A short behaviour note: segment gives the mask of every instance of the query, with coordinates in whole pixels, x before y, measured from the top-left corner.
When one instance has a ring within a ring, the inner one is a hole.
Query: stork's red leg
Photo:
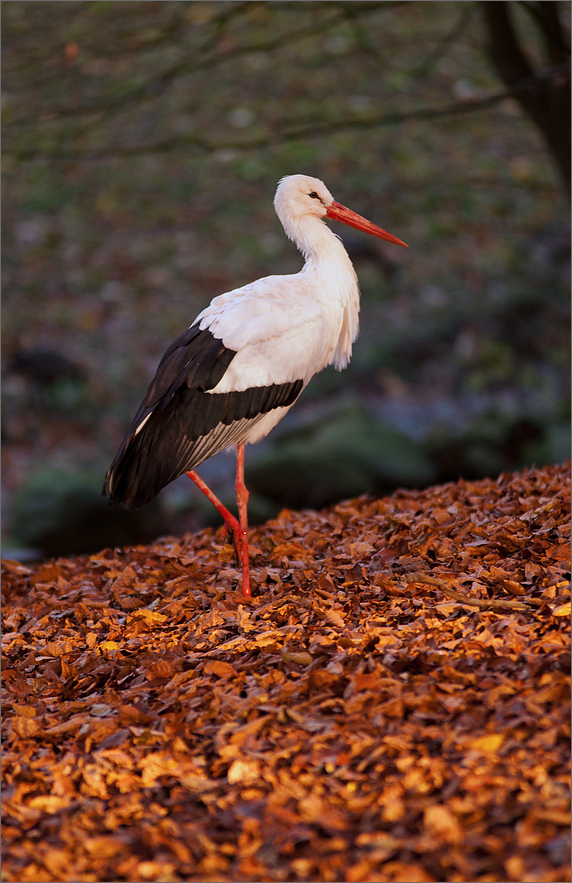
[[[236,496],[239,514],[239,536],[242,549],[242,594],[245,596],[251,596],[249,569],[248,534],[247,505],[249,494],[244,482],[244,442],[239,442],[237,448],[237,469],[235,487]]]
[[[239,562],[241,554],[240,535],[240,526],[239,522],[235,517],[224,505],[194,470],[186,473],[191,480],[196,484],[209,500],[221,514],[228,528],[231,530],[234,537],[235,545]]]
[[[227,526],[233,533],[239,561],[242,565],[242,595],[251,596],[249,572],[247,506],[249,494],[244,482],[244,443],[239,443],[237,454],[237,473],[235,485],[235,489],[239,513],[239,520],[237,520],[193,469],[186,473],[207,497],[210,501],[221,514]]]

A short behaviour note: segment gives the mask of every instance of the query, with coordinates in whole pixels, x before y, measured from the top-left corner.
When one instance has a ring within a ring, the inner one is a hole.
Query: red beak
[[[367,220],[358,214],[347,208],[334,200],[327,210],[326,217],[339,221],[347,225],[392,243],[407,247],[406,243]]]

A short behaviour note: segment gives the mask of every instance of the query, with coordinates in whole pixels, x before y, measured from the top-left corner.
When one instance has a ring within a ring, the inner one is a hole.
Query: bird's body
[[[359,292],[355,270],[339,238],[323,222],[323,218],[331,217],[398,244],[405,244],[334,201],[324,184],[317,179],[297,174],[281,180],[276,194],[275,209],[287,235],[295,242],[306,258],[304,268],[295,275],[269,276],[216,297],[165,352],[143,402],[107,474],[104,489],[113,502],[121,502],[128,508],[137,508],[152,499],[161,488],[185,472],[209,495],[235,534],[237,549],[242,548],[243,594],[249,594],[246,504],[248,493],[238,474],[243,470],[244,444],[259,441],[282,419],[314,374],[333,363],[340,370],[347,365],[358,330]],[[204,460],[235,443],[238,447],[237,495],[241,517],[240,525],[192,471]]]

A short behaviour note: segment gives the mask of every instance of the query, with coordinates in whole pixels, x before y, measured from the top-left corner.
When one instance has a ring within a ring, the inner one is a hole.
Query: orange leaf
[[[210,660],[206,662],[203,670],[207,674],[212,673],[220,677],[232,677],[237,675],[236,669],[229,663],[219,660]]]
[[[470,743],[470,747],[474,750],[480,751],[484,753],[496,753],[503,743],[505,737],[501,734],[491,734],[482,736],[474,740]]]

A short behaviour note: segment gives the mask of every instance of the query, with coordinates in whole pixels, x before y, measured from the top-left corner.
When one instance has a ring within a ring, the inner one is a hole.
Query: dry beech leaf
[[[165,615],[148,609],[142,608],[144,609],[139,609],[128,615],[126,622],[128,625],[139,620],[143,620],[150,625],[159,624],[164,622],[169,618]]]
[[[281,649],[280,652],[281,658],[286,662],[292,662],[304,666],[310,665],[313,660],[312,656],[308,653],[304,651],[289,651],[285,649]]]
[[[552,615],[559,617],[571,616],[571,603],[570,601],[566,603],[557,607],[552,610]]]
[[[13,706],[13,710],[15,714],[28,718],[34,718],[37,716],[38,712],[37,708],[30,706],[26,706],[14,704]]]
[[[505,579],[501,581],[502,586],[511,594],[517,596],[521,596],[526,594],[526,590],[521,584],[513,580],[509,579]]]
[[[174,673],[175,669],[171,661],[165,659],[163,660],[159,660],[146,667],[145,674],[146,680],[151,680],[155,678],[170,678]]]
[[[438,805],[431,805],[424,810],[423,823],[429,834],[437,840],[441,840],[449,844],[458,844],[462,842],[464,838],[462,828],[458,821],[446,806]]]
[[[343,628],[345,624],[345,621],[342,615],[338,611],[332,610],[325,610],[325,618],[327,622],[334,626],[339,628]]]
[[[98,836],[89,838],[83,841],[84,848],[92,854],[107,858],[117,855],[125,850],[125,843],[118,838],[111,836]]]
[[[27,806],[31,809],[39,810],[50,815],[57,813],[59,811],[68,807],[70,802],[68,798],[61,797],[50,795],[38,795],[30,799]]]
[[[232,762],[227,774],[227,779],[230,784],[240,783],[245,784],[253,783],[258,780],[260,773],[260,768],[258,763],[246,760],[237,759]]]
[[[470,747],[475,750],[487,753],[496,753],[503,743],[505,737],[501,734],[489,734],[470,741]]]
[[[32,569],[16,561],[8,559],[2,559],[2,567],[4,571],[15,576],[23,576],[21,577],[29,576],[33,573]]]
[[[221,677],[229,677],[236,676],[237,673],[235,668],[230,664],[221,660],[210,660],[205,663],[203,670],[205,674],[212,673]]]
[[[19,716],[13,719],[11,723],[11,731],[16,735],[23,739],[25,739],[35,735],[42,730],[42,722],[34,718],[24,717]]]
[[[280,563],[283,558],[299,561],[297,560],[305,561],[308,557],[308,551],[302,544],[290,542],[276,545],[272,551],[270,557],[271,562],[275,564]]]

